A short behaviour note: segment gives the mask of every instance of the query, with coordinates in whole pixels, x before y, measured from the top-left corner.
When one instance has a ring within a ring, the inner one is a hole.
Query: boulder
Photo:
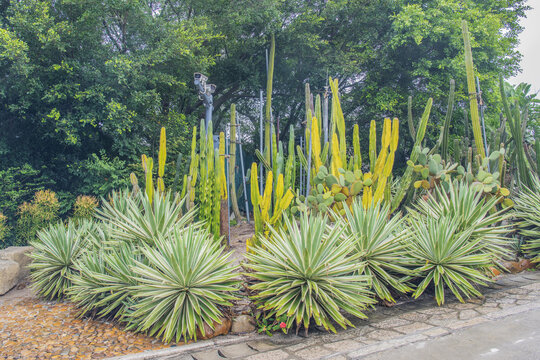
[[[33,251],[33,247],[29,246],[12,246],[7,248],[0,251],[0,260],[10,260],[18,263],[20,268],[18,278],[19,281],[23,279],[29,275],[30,271],[28,267],[32,260],[29,255]]]
[[[204,326],[205,334],[204,337],[198,328],[197,330],[197,339],[201,339],[203,340],[210,339],[219,335],[227,335],[231,328],[231,319],[224,317],[220,318],[221,323],[213,322],[214,329],[205,323]]]
[[[0,295],[3,295],[13,288],[18,283],[19,279],[20,266],[17,262],[10,260],[0,260]]]
[[[233,319],[231,332],[235,334],[242,333],[246,333],[255,331],[255,320],[252,316],[248,315],[239,315]]]

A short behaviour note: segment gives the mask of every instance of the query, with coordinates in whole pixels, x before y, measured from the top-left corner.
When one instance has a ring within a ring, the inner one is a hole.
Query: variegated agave
[[[137,284],[133,289],[133,296],[136,301],[133,312],[130,316],[132,321],[137,326],[131,326],[134,330],[147,332],[151,335],[161,336],[166,341],[197,338],[197,331],[205,336],[204,323],[213,328],[215,323],[221,323],[222,307],[231,306],[230,300],[236,299],[231,293],[237,290],[236,269],[228,259],[230,254],[223,253],[223,249],[206,229],[191,225],[183,229],[177,227],[165,238],[156,238],[154,247],[145,243],[140,247],[147,262],[136,261],[134,268]]]
[[[477,250],[482,247],[483,237],[472,237],[475,228],[471,227],[461,230],[459,225],[460,219],[443,216],[438,218],[430,217],[423,219],[416,217],[410,218],[410,226],[407,232],[409,243],[409,254],[417,265],[416,273],[422,280],[413,294],[416,299],[425,291],[429,284],[434,283],[436,301],[440,306],[445,300],[444,290],[446,286],[460,301],[464,301],[463,297],[481,296],[480,291],[474,286],[485,285],[492,280],[485,275],[488,268],[493,265],[492,253]]]
[[[534,262],[540,262],[540,180],[536,176],[533,180],[533,185],[531,188],[523,187],[518,194],[514,202],[515,206],[515,210],[514,215],[518,221],[519,232],[525,239],[524,244],[522,247],[525,252],[532,257]]]
[[[63,298],[66,292],[71,287],[71,278],[77,271],[73,263],[81,256],[88,243],[87,238],[89,233],[95,225],[90,221],[80,221],[78,225],[71,221],[66,225],[60,222],[38,232],[37,239],[29,243],[35,248],[31,254],[32,262],[29,266],[31,270],[32,287],[36,290],[39,295],[47,299]]]
[[[343,310],[359,318],[367,318],[361,310],[374,301],[369,290],[369,276],[359,274],[363,266],[359,259],[359,254],[350,255],[353,242],[351,238],[343,236],[344,226],[329,227],[327,217],[302,214],[298,225],[296,221],[285,217],[283,227],[278,229],[270,226],[271,236],[268,238],[260,237],[260,244],[254,248],[252,253],[246,255],[249,261],[246,266],[253,271],[247,274],[257,281],[251,288],[257,293],[252,298],[261,308],[268,311],[267,317],[286,315],[288,319],[286,324],[289,329],[296,321],[297,331],[302,324],[307,332],[311,319],[318,325],[335,332],[332,320],[344,328],[353,324],[339,311]]]
[[[379,298],[391,302],[395,302],[391,293],[391,289],[401,293],[406,293],[412,290],[406,281],[412,273],[410,267],[410,258],[404,255],[406,251],[406,244],[403,240],[403,219],[399,216],[390,217],[390,205],[373,204],[366,209],[358,199],[352,203],[351,210],[345,205],[346,218],[344,235],[352,238],[355,252],[359,254],[359,259],[365,263],[363,270],[364,274],[372,277],[372,288]]]

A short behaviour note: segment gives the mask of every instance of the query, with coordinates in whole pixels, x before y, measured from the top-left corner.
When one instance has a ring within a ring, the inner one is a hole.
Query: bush
[[[32,202],[30,203],[25,202],[19,207],[18,212],[19,217],[17,223],[15,245],[25,245],[34,240],[37,232],[42,229],[58,220],[58,214],[60,206],[55,193],[49,190],[41,190],[36,192]]]
[[[186,341],[197,337],[197,328],[204,337],[204,323],[214,329],[214,323],[221,323],[222,311],[220,307],[231,306],[230,300],[236,299],[230,293],[237,290],[236,269],[228,259],[230,254],[223,254],[223,249],[208,231],[196,226],[191,225],[184,229],[176,228],[164,239],[156,238],[154,247],[144,243],[141,249],[148,263],[135,260],[136,265],[131,269],[135,272],[138,284],[134,287],[133,294],[136,301],[131,319],[137,326],[132,327],[139,331],[146,331],[151,335],[161,336],[166,343],[174,339],[178,341],[183,337]]]
[[[3,245],[5,244],[7,237],[9,233],[9,228],[7,224],[7,217],[0,213],[0,248],[4,247]]]
[[[251,288],[257,292],[252,299],[264,310],[269,311],[267,317],[278,317],[285,314],[287,318],[286,324],[289,329],[296,320],[297,332],[302,324],[307,332],[312,317],[316,324],[335,332],[331,319],[344,328],[352,324],[340,311],[341,309],[359,318],[367,318],[360,310],[374,302],[368,289],[369,277],[361,274],[363,266],[359,261],[359,253],[349,255],[354,241],[349,237],[343,237],[344,226],[337,226],[330,228],[326,217],[301,214],[299,226],[295,221],[285,217],[285,225],[282,230],[271,227],[271,238],[261,238],[259,245],[253,248],[253,252],[246,255],[249,261],[246,266],[253,271],[247,274],[257,281]]]
[[[79,195],[76,200],[74,205],[73,214],[74,219],[90,219],[94,216],[96,209],[99,204],[98,200],[92,196],[83,195]]]
[[[351,209],[345,207],[346,214],[345,235],[352,238],[355,251],[359,256],[360,260],[366,263],[362,273],[372,277],[372,288],[378,297],[387,301],[396,302],[390,293],[392,289],[401,293],[406,293],[412,290],[406,282],[407,277],[412,274],[410,267],[410,259],[403,255],[407,246],[403,239],[402,227],[403,219],[398,216],[390,217],[390,206],[388,205],[373,204],[365,210],[360,199],[352,203]]]
[[[514,215],[518,221],[519,233],[525,240],[522,248],[525,252],[527,254],[533,258],[533,262],[540,262],[540,180],[535,178],[534,181],[533,187],[529,188],[525,187],[518,193],[515,199],[515,210]]]
[[[77,271],[74,265],[75,261],[80,257],[87,244],[86,237],[92,228],[92,223],[88,222],[84,222],[77,226],[72,222],[68,222],[67,226],[61,222],[58,223],[38,232],[37,238],[29,243],[36,249],[30,255],[33,261],[30,265],[33,287],[40,296],[50,300],[58,298],[63,298],[70,287],[72,277]]]

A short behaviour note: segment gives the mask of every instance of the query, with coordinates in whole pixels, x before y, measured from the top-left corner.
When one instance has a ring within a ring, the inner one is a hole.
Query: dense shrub
[[[9,228],[7,224],[7,217],[0,213],[0,248],[2,248],[5,243],[9,232]]]
[[[271,234],[270,238],[261,238],[259,245],[246,255],[249,261],[247,267],[252,270],[249,274],[257,282],[251,287],[256,293],[252,299],[263,309],[268,311],[267,317],[287,316],[286,324],[289,329],[296,321],[297,331],[302,324],[307,332],[311,319],[328,330],[336,331],[332,320],[344,328],[352,323],[342,314],[341,310],[360,318],[367,318],[361,310],[374,301],[369,290],[369,276],[361,275],[363,263],[359,262],[360,253],[349,254],[354,246],[352,238],[343,236],[344,226],[329,227],[327,217],[302,214],[298,225],[296,221],[286,218],[284,227],[279,229],[270,227]]]
[[[58,200],[55,193],[49,190],[41,190],[35,193],[32,203],[25,202],[18,208],[18,215],[19,217],[17,221],[15,245],[25,245],[34,240],[37,232],[42,229],[58,220],[58,214],[60,207]]]
[[[81,195],[76,198],[73,210],[73,217],[76,219],[92,219],[99,204],[98,200],[94,196]]]

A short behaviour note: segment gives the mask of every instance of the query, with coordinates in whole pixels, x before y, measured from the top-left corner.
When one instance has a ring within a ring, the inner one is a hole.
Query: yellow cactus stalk
[[[153,165],[153,159],[151,158],[147,158],[146,161],[146,193],[151,204],[153,200],[153,194],[154,190],[152,173]]]
[[[320,157],[321,151],[321,145],[319,128],[317,119],[313,116],[312,123],[311,139],[312,143],[312,155],[314,163],[314,168],[317,172],[321,165],[322,167],[322,162]]]
[[[370,167],[370,171],[374,173],[376,158],[376,145],[377,141],[376,136],[376,121],[372,120],[370,125],[369,142],[369,151]]]
[[[332,137],[332,149],[331,168],[332,174],[337,177],[339,176],[339,168],[343,168],[343,165],[339,150],[339,143],[336,132],[334,133]]]
[[[354,159],[353,170],[361,170],[362,165],[362,161],[360,145],[359,131],[359,127],[356,123],[353,128],[353,141]]]
[[[161,127],[160,139],[160,143],[158,157],[158,175],[161,179],[164,175],[164,172],[166,160],[166,132],[165,127]]]

